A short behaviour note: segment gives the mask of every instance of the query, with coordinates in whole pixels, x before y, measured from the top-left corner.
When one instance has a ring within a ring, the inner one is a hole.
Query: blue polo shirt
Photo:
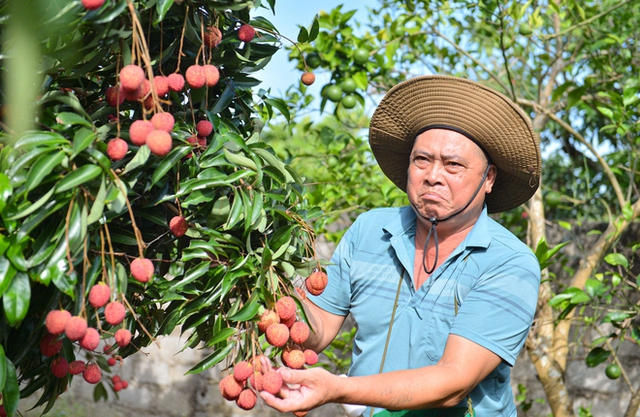
[[[341,240],[327,268],[328,284],[321,296],[308,296],[320,308],[337,315],[351,314],[357,328],[353,349],[350,376],[378,374],[399,280],[403,281],[388,351],[383,372],[434,365],[441,357],[449,334],[455,334],[468,339],[490,350],[502,358],[502,363],[469,394],[478,416],[517,416],[509,379],[510,370],[524,344],[535,313],[540,279],[540,265],[530,249],[509,231],[488,216],[485,209],[465,239],[417,291],[413,285],[416,221],[416,214],[408,207],[375,209],[360,215]]]

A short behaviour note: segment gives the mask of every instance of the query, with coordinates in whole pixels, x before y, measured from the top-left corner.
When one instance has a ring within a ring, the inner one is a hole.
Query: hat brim
[[[541,162],[539,142],[528,117],[523,110],[501,93],[472,81],[452,76],[431,75],[412,78],[391,88],[375,110],[370,123],[369,140],[373,154],[385,175],[402,190],[406,191],[409,158],[415,138],[419,133],[432,126],[447,126],[472,138],[489,156],[498,171],[492,192],[487,195],[485,200],[489,212],[502,212],[516,207],[530,199],[538,187],[541,171]]]

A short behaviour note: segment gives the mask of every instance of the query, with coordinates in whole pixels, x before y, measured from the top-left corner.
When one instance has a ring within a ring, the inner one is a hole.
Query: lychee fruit
[[[315,81],[315,74],[311,72],[304,72],[301,77],[301,82],[304,84],[308,86],[312,85]]]
[[[304,368],[305,362],[305,356],[302,350],[298,349],[293,349],[289,350],[285,350],[282,355],[283,363],[290,368],[295,369],[300,369]]]
[[[51,366],[51,370],[54,376],[58,378],[64,378],[68,373],[69,369],[69,365],[66,359],[62,357],[58,357],[52,361]]]
[[[185,85],[185,81],[184,76],[178,73],[172,73],[167,77],[169,84],[169,88],[171,91],[178,92],[182,91]]]
[[[89,292],[89,297],[88,295],[89,303],[95,308],[100,308],[106,305],[110,298],[111,291],[109,286],[103,282],[93,285]]]
[[[289,296],[284,296],[279,299],[276,303],[276,309],[281,320],[285,320],[295,316],[297,307],[295,300]]]
[[[107,360],[107,364],[110,366],[115,366],[115,365],[117,362],[115,357],[111,357]]]
[[[95,10],[101,7],[105,2],[105,0],[81,0],[82,5],[88,10]]]
[[[244,25],[241,25],[238,31],[238,39],[246,43],[251,42],[251,41],[255,36],[255,30],[252,25],[246,24],[242,24]]]
[[[132,336],[130,331],[127,329],[118,329],[115,334],[115,340],[119,347],[126,347],[131,341]]]
[[[253,372],[253,366],[249,362],[245,361],[240,361],[234,366],[233,370],[233,374],[234,378],[240,382],[247,381],[245,380],[249,379]]]
[[[133,144],[137,146],[141,146],[145,144],[148,134],[155,130],[154,125],[150,121],[146,120],[135,120],[131,125],[129,129],[129,133],[130,139]]]
[[[77,361],[72,361],[69,365],[69,373],[73,375],[77,375],[83,372],[85,368],[85,362],[84,362],[80,360],[75,360]]]
[[[293,342],[299,345],[302,345],[308,339],[310,332],[309,326],[305,322],[297,321],[291,326],[290,331],[290,337]]]
[[[251,376],[249,379],[249,383],[252,388],[256,390],[261,391],[263,390],[263,376],[261,372],[255,371]]]
[[[192,88],[197,89],[203,87],[206,83],[206,75],[203,67],[199,65],[192,65],[187,68],[185,73],[186,83]]]
[[[141,86],[145,78],[145,74],[143,69],[137,65],[131,64],[123,67],[120,72],[119,76],[120,78],[120,82],[124,89],[131,90],[138,90]]]
[[[206,120],[200,120],[196,125],[196,129],[198,136],[205,137],[209,136],[212,133],[213,129],[213,125],[210,121]]]
[[[250,410],[254,408],[256,404],[257,397],[254,391],[250,389],[243,389],[236,400],[236,404],[243,410]]]
[[[130,268],[131,273],[134,279],[142,283],[149,282],[153,276],[154,272],[154,266],[151,260],[147,258],[137,258],[132,261]]]
[[[162,130],[157,129],[148,134],[146,142],[147,145],[153,154],[157,156],[165,156],[171,151],[172,147],[172,138],[169,132]]]
[[[83,373],[83,377],[85,381],[91,384],[97,384],[101,379],[102,374],[100,367],[96,364],[92,363],[86,365]]]
[[[169,227],[174,236],[179,237],[183,236],[189,228],[189,224],[185,217],[181,216],[175,216],[170,220]]]
[[[272,394],[275,395],[279,392],[281,388],[283,383],[281,375],[277,372],[272,370],[265,373],[262,378],[263,390]]]
[[[312,273],[309,277],[307,277],[305,281],[305,285],[308,291],[313,295],[318,295],[322,294],[328,283],[328,278],[326,274],[322,271],[317,271]]]
[[[222,397],[230,401],[236,399],[244,388],[244,384],[238,381],[231,375],[227,375],[220,381],[219,386]]]
[[[105,96],[107,104],[113,107],[117,107],[119,105],[123,104],[125,99],[124,95],[120,86],[112,86],[108,87],[105,93]]]
[[[193,146],[197,146],[198,141],[197,140],[197,136],[191,136],[187,138],[187,142]]]
[[[116,138],[109,141],[107,145],[107,154],[110,159],[114,161],[118,161],[124,158],[128,150],[128,146],[127,142],[120,138]]]
[[[74,341],[81,339],[86,334],[88,327],[86,319],[78,316],[71,316],[67,322],[65,328],[65,334],[69,340]]]
[[[221,30],[214,26],[211,26],[206,28],[204,35],[203,41],[205,45],[210,48],[217,47],[220,43],[222,39],[222,35]]]
[[[65,330],[66,325],[67,321],[71,318],[71,312],[64,310],[51,310],[47,315],[45,321],[45,325],[49,333],[56,335],[62,334]]]
[[[317,364],[319,359],[317,353],[314,351],[310,349],[305,349],[303,353],[304,353],[305,360],[305,364],[310,366],[313,365]]]
[[[122,390],[123,388],[123,386],[122,381],[118,381],[113,383],[113,388],[115,392],[118,392]]]
[[[162,130],[169,132],[173,129],[175,122],[174,116],[170,113],[166,112],[160,112],[162,113],[157,113],[151,118],[151,122],[155,128],[155,129]]]
[[[130,90],[125,88],[122,89],[122,94],[125,100],[130,101],[137,101],[143,98],[144,96],[142,84],[140,87],[134,90]]]
[[[89,351],[93,351],[98,347],[100,340],[100,336],[97,330],[92,327],[87,328],[84,336],[78,340],[80,346],[85,349]]]
[[[170,90],[169,85],[169,80],[167,76],[161,75],[157,75],[155,76],[154,77],[154,85],[156,89],[156,92],[159,97],[163,97],[167,96]]]
[[[265,310],[260,319],[258,323],[258,328],[261,333],[265,333],[268,327],[273,324],[279,323],[280,321],[278,314],[272,310]]]
[[[296,417],[305,417],[308,413],[308,411],[294,411],[293,414]]]
[[[281,320],[281,323],[287,326],[287,328],[291,329],[291,328],[296,321],[296,316],[294,315],[290,317],[291,318]]]
[[[203,70],[205,75],[205,82],[208,87],[214,87],[219,82],[220,76],[219,70],[216,66],[209,64],[203,66]]]
[[[123,320],[125,316],[126,311],[124,306],[121,302],[114,301],[107,304],[104,311],[105,319],[108,323],[114,326],[120,324]]]
[[[289,338],[289,329],[286,325],[281,323],[277,323],[269,326],[266,331],[266,339],[268,343],[275,347],[280,347],[284,346],[287,342]]]
[[[206,137],[198,136],[197,137],[197,142],[199,147],[203,148],[207,146],[207,141]]]
[[[55,355],[61,351],[63,340],[59,340],[57,336],[50,333],[46,333],[42,338],[40,342],[40,350],[45,357],[51,357]]]

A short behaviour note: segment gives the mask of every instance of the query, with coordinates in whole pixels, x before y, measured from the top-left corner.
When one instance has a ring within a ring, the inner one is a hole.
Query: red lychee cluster
[[[238,406],[245,410],[250,410],[254,408],[256,404],[257,398],[256,392],[265,391],[276,395],[281,389],[283,382],[279,373],[274,370],[268,370],[264,373],[260,364],[260,357],[254,357],[252,361],[240,361],[234,367],[232,373],[222,378],[219,383],[219,387],[222,397],[229,401],[235,401]]]
[[[322,294],[328,283],[328,277],[323,271],[319,270],[314,272],[310,276],[305,279],[305,285],[308,291],[313,295],[318,295]]]
[[[246,24],[242,24],[238,30],[238,39],[242,41],[243,42],[248,43],[252,41],[256,34],[255,30],[252,25]]]
[[[101,7],[105,2],[105,0],[81,0],[82,5],[88,10],[95,10]]]
[[[211,26],[206,28],[204,35],[203,41],[204,45],[210,48],[215,48],[221,43],[222,39],[222,34],[219,28]]]
[[[150,281],[154,274],[155,269],[153,264],[151,260],[147,258],[137,258],[131,262],[130,268],[131,274],[133,278],[142,283],[146,283]]]

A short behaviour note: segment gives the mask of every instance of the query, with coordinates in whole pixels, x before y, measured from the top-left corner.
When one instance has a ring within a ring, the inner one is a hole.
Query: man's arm
[[[302,304],[305,310],[311,330],[309,337],[303,347],[311,349],[318,353],[325,349],[335,338],[345,320],[345,316],[336,315],[328,312],[322,309],[306,298],[302,298]]]
[[[320,368],[296,371],[283,368],[279,370],[285,383],[292,385],[293,389],[283,385],[280,398],[264,392],[260,394],[268,405],[282,412],[309,410],[329,402],[359,404],[394,410],[404,410],[451,407],[459,404],[479,382],[498,366],[501,360],[496,354],[477,344],[459,336],[450,335],[442,358],[436,365],[367,376],[343,378],[331,374]]]

